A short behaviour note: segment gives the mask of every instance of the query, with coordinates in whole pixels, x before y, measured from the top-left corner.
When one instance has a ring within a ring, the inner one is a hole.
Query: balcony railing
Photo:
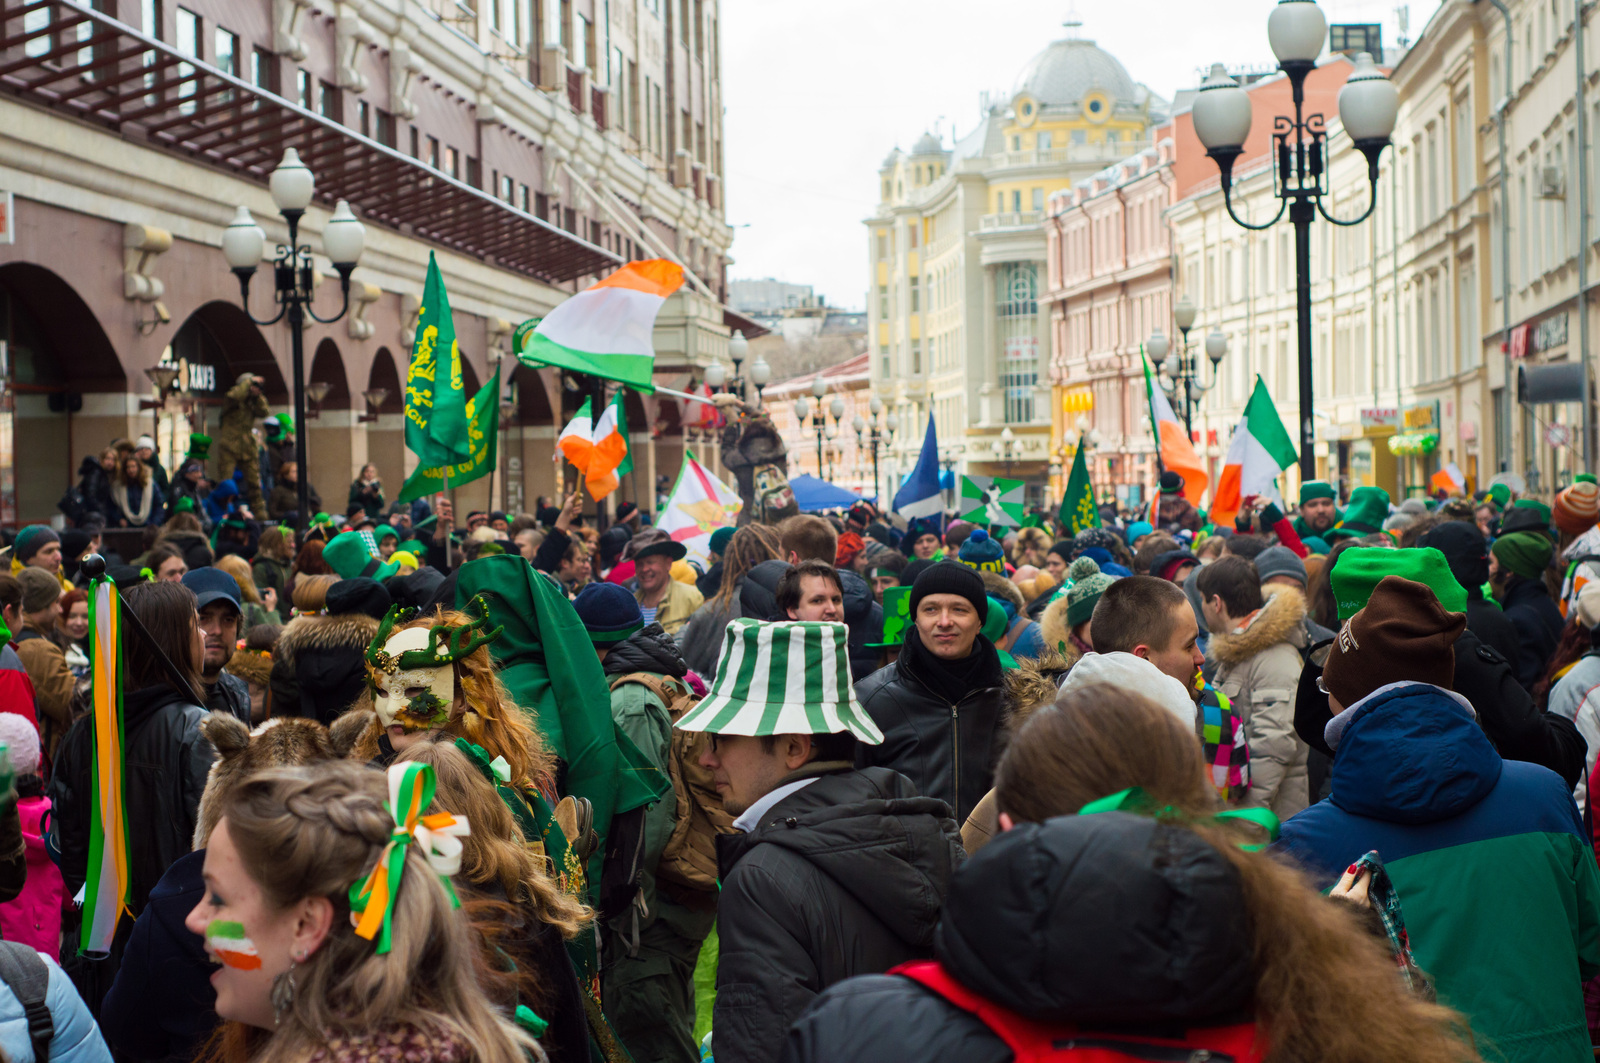
[[[1064,165],[1075,163],[1112,163],[1144,151],[1152,146],[1151,140],[1137,140],[1074,144],[1049,149],[1002,152],[989,156],[989,165],[996,167],[1014,167]]]
[[[1043,211],[1025,211],[1021,212],[1008,212],[984,215],[979,220],[979,231],[993,231],[1034,228],[1040,225],[1043,219]]]

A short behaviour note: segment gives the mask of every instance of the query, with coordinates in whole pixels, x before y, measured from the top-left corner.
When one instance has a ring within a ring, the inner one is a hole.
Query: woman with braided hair
[[[222,966],[211,976],[223,1025],[206,1054],[215,1063],[370,1063],[400,1059],[413,1063],[516,1063],[546,1058],[533,1037],[497,1012],[477,979],[472,932],[445,877],[458,869],[466,818],[420,815],[433,796],[432,770],[420,765],[400,766],[386,777],[354,764],[340,762],[262,771],[241,783],[228,795],[208,844],[204,872],[206,892],[185,922]]]

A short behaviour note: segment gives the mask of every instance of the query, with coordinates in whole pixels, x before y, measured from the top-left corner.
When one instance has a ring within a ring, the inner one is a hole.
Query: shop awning
[[[811,512],[847,508],[863,498],[858,494],[808,474],[802,473],[790,479],[789,484],[800,510],[804,512]]]
[[[328,206],[343,198],[365,219],[552,284],[605,273],[621,263],[620,257],[343,125],[188,56],[107,15],[65,0],[5,1],[0,26],[0,93],[109,129],[127,140],[179,153],[231,175],[264,184],[287,147],[295,147],[317,178],[316,196]]]

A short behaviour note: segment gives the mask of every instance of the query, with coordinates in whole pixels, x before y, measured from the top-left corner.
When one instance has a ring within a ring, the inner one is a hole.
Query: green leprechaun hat
[[[208,435],[200,433],[192,433],[189,438],[189,447],[186,456],[186,460],[194,460],[205,461],[209,459],[209,454],[212,442],[212,438]]]
[[[846,626],[840,623],[791,621],[768,622],[739,617],[728,624],[714,684],[709,694],[674,725],[681,730],[747,736],[849,732],[865,744],[882,744],[883,734],[856,699],[849,667]]]

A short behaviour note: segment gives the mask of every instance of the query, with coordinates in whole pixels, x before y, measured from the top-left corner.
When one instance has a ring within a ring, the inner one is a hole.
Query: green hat
[[[1511,488],[1502,482],[1491,485],[1488,491],[1488,496],[1498,508],[1504,509],[1511,502]]]
[[[1017,669],[1017,663],[1014,657],[1007,652],[998,648],[999,641],[1004,638],[1010,622],[1003,605],[993,597],[989,597],[987,613],[981,634],[991,642],[995,643],[1002,667],[1008,669]]]
[[[387,524],[378,524],[373,531],[375,541],[381,544],[382,540],[388,536],[394,536],[398,543],[399,537],[398,532],[391,526]]]
[[[1329,482],[1321,480],[1309,480],[1302,484],[1299,494],[1299,503],[1303,505],[1308,501],[1324,498],[1337,501],[1337,495],[1335,490]]]
[[[1326,532],[1323,537],[1330,540],[1336,537],[1359,537],[1380,532],[1384,521],[1389,516],[1390,496],[1382,487],[1364,486],[1353,490],[1341,521],[1333,528]]]
[[[1434,593],[1445,611],[1466,613],[1468,593],[1454,577],[1444,553],[1433,547],[1420,547],[1401,550],[1378,547],[1352,547],[1339,554],[1330,578],[1339,620],[1346,620],[1364,607],[1377,585],[1384,577],[1392,575],[1427,585]]]
[[[1554,544],[1546,534],[1538,531],[1522,530],[1501,534],[1489,549],[1500,565],[1517,575],[1529,579],[1537,579],[1549,563],[1554,549]]]
[[[1103,592],[1118,578],[1102,572],[1094,558],[1078,557],[1069,567],[1066,574],[1067,582],[1065,592],[1068,602],[1066,620],[1069,629],[1091,619],[1093,611]]]
[[[421,540],[412,539],[399,544],[396,552],[408,552],[420,560],[425,559],[427,554],[428,547],[426,543]]]
[[[400,566],[395,563],[383,563],[371,552],[360,532],[345,532],[333,537],[324,548],[322,557],[343,580],[364,577],[382,582],[397,574]]]
[[[204,461],[208,460],[212,440],[209,435],[194,432],[190,436],[189,447],[185,460],[197,460]]]
[[[912,590],[910,586],[901,585],[885,588],[882,594],[883,625],[881,642],[866,644],[870,648],[899,647],[903,645],[906,631],[911,624],[910,609],[910,598]]]
[[[765,622],[739,617],[728,624],[713,686],[708,696],[676,722],[677,729],[732,735],[763,736],[791,733],[805,734],[850,733],[865,744],[881,745],[884,735],[856,698],[849,668],[847,627],[841,623],[791,621]]]
[[[726,526],[718,528],[710,534],[709,551],[720,555],[726,552],[728,544],[734,534],[736,529],[732,527]]]
[[[1312,554],[1325,556],[1331,549],[1330,545],[1321,537],[1314,535],[1308,535],[1301,538],[1302,543]]]

